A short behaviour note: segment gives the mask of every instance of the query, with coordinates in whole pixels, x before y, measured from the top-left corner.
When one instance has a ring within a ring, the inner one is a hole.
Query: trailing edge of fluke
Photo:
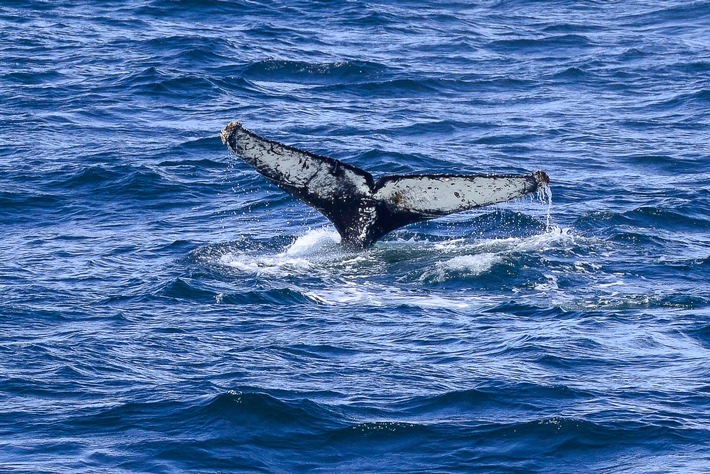
[[[221,139],[228,148],[265,177],[285,191],[320,211],[334,224],[342,239],[342,244],[350,248],[362,249],[368,247],[390,231],[409,224],[514,199],[535,192],[550,182],[546,172],[538,171],[528,175],[465,175],[443,174],[399,175],[384,176],[376,180],[366,171],[336,159],[315,154],[264,138],[246,129],[238,122],[231,122],[221,131]]]

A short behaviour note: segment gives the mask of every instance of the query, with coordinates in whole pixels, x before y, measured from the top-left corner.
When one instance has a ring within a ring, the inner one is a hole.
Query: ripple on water
[[[708,306],[708,105],[707,2],[477,2],[286,2],[147,0],[140,2],[34,2],[6,0],[0,9],[0,64],[0,276],[0,471],[53,472],[96,471],[462,471],[521,472],[636,471],[707,472],[708,456]],[[218,132],[232,119],[290,144],[348,161],[376,173],[549,173],[556,198],[528,199],[397,229],[366,252],[345,252],[325,218],[267,182],[223,147]]]

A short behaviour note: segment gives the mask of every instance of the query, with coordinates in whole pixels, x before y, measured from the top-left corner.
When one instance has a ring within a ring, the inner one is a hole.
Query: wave
[[[25,87],[29,85],[41,85],[55,81],[59,82],[66,76],[58,71],[50,70],[46,70],[40,72],[36,71],[30,72],[9,72],[2,75],[2,79],[12,82]]]
[[[697,90],[689,91],[673,94],[667,93],[640,103],[636,108],[641,112],[661,112],[676,111],[680,110],[685,111],[689,108],[693,108],[706,110],[710,102],[710,89],[701,89]]]
[[[210,168],[214,168],[223,170],[226,169],[226,165],[221,162],[209,159],[192,159],[189,158],[181,160],[166,160],[158,163],[158,166],[162,167],[183,168],[193,170],[201,170]],[[186,144],[181,145],[188,148],[210,147],[214,145],[214,139],[210,139],[194,140],[196,141]]]
[[[222,150],[223,144],[217,135],[190,139],[174,144],[172,148],[173,153],[184,153],[189,159],[179,161],[172,159],[164,161],[159,165],[172,166],[188,163],[197,165],[201,167],[218,167],[225,168],[225,163],[209,158],[196,158],[194,155],[201,152]]]
[[[688,294],[685,292],[680,292],[672,294],[665,294],[665,291],[658,294],[652,290],[648,290],[640,293],[632,292],[612,291],[596,295],[585,300],[582,306],[588,310],[617,310],[650,309],[659,308],[683,310],[699,310],[710,306],[710,297],[696,294]],[[623,281],[618,281],[619,290],[630,284]]]
[[[624,226],[635,229],[636,233],[647,231],[652,233],[644,235],[651,239],[658,236],[656,231],[660,229],[692,231],[701,231],[705,229],[710,229],[710,220],[695,214],[698,210],[697,206],[680,203],[669,207],[653,206],[641,206],[634,209],[622,212],[594,211],[578,219],[575,224],[581,228],[591,228],[602,225],[607,229]]]
[[[363,82],[352,84],[338,84],[330,86],[322,86],[318,88],[318,92],[325,92],[362,97],[383,98],[381,97],[395,98],[428,96],[434,95],[437,91],[439,86],[437,79],[423,78],[394,78],[384,80]]]
[[[138,167],[121,165],[111,167],[99,165],[92,165],[62,172],[64,180],[56,176],[54,186],[59,189],[76,192],[82,191],[91,193],[94,199],[100,194],[139,200],[144,202],[149,201],[150,205],[158,204],[157,200],[162,196],[169,198],[177,194],[183,194],[184,184],[173,177],[168,175],[158,168],[143,166]]]
[[[313,298],[306,294],[290,288],[283,288],[237,292],[231,292],[223,287],[222,290],[206,288],[197,281],[184,278],[176,278],[164,287],[159,294],[164,297],[198,302],[228,305],[297,305],[318,303],[318,300]]]
[[[311,63],[307,62],[269,59],[252,63],[246,67],[243,73],[247,79],[257,81],[294,82],[309,84],[349,84],[369,81],[386,73],[386,67],[377,63],[362,61],[345,61],[325,63]]]
[[[421,422],[431,421],[476,419],[490,421],[514,421],[520,417],[522,413],[530,414],[555,407],[567,406],[595,400],[595,393],[562,385],[541,385],[529,383],[502,382],[490,383],[475,389],[451,391],[440,394],[413,397],[397,404],[393,412],[402,413]]]
[[[62,186],[72,188],[84,186],[99,186],[117,180],[121,179],[122,176],[120,172],[97,165],[92,165],[78,170],[69,178],[62,183]]]
[[[532,39],[525,38],[498,40],[493,41],[488,44],[488,47],[497,50],[506,50],[515,53],[525,54],[535,52],[551,53],[560,49],[585,49],[593,46],[594,44],[586,35],[576,34],[566,34],[562,35],[555,35]]]
[[[379,98],[396,98],[450,95],[461,93],[479,93],[489,91],[504,90],[508,92],[528,89],[533,85],[532,81],[505,77],[491,79],[465,78],[448,79],[437,77],[423,76],[421,77],[388,77],[381,80],[357,82],[358,83],[323,85],[315,88],[316,92],[360,97]]]
[[[184,64],[193,68],[197,65],[205,66],[210,65],[220,65],[229,60],[229,54],[232,50],[232,46],[227,39],[216,36],[210,36],[194,34],[161,36],[138,42],[136,46],[143,50],[148,50],[165,58],[165,62],[173,64]]]
[[[21,213],[31,209],[40,209],[57,210],[63,207],[66,203],[66,199],[62,197],[51,194],[40,193],[28,191],[0,191],[0,208],[5,212],[16,212]]]
[[[154,17],[160,19],[168,19],[178,17],[182,17],[189,21],[195,21],[195,11],[199,12],[198,18],[203,18],[211,15],[217,17],[221,15],[232,15],[243,16],[245,12],[252,14],[264,14],[268,15],[273,13],[273,7],[246,0],[240,0],[227,2],[208,0],[150,0],[132,10],[136,16],[143,16]]]
[[[533,468],[545,456],[554,455],[558,460],[573,463],[590,448],[607,455],[587,461],[587,466],[606,466],[620,448],[642,442],[647,446],[657,446],[656,455],[674,454],[673,450],[667,451],[666,444],[696,442],[704,439],[704,432],[691,424],[679,425],[658,420],[645,420],[617,410],[577,416],[546,414],[557,411],[553,398],[538,406],[542,392],[530,399],[522,396],[507,400],[506,393],[484,394],[477,390],[446,393],[412,399],[401,404],[395,415],[381,418],[359,414],[360,410],[316,401],[289,391],[266,391],[251,388],[230,391],[210,397],[180,401],[167,399],[145,402],[120,403],[108,409],[88,409],[86,414],[43,429],[44,434],[52,436],[70,427],[75,434],[111,441],[117,450],[117,461],[184,469],[196,462],[201,466],[218,466],[229,462],[253,467],[301,470],[314,463],[338,470],[350,467],[366,452],[368,460],[396,460],[398,468],[418,470],[435,465],[458,470],[472,465],[511,466],[519,460],[519,467]],[[562,388],[546,388],[564,405],[572,406],[594,400],[594,394],[581,394]],[[87,465],[102,465],[107,459],[89,456]],[[646,452],[637,456],[626,456],[625,461],[647,459]],[[101,448],[79,443],[96,455]],[[132,436],[139,431],[144,439],[139,445]],[[506,420],[496,419],[493,413],[506,413]],[[521,409],[530,411],[528,415],[514,417]],[[484,411],[497,405],[496,412]],[[501,402],[490,403],[499,397]]]
[[[692,22],[699,16],[707,13],[707,6],[702,3],[690,2],[692,3],[684,3],[677,5],[670,4],[659,8],[651,8],[646,11],[631,14],[623,20],[630,26],[639,27],[648,27],[655,26],[667,28],[669,24],[676,22]]]
[[[694,338],[706,349],[710,349],[710,324],[698,323],[697,327],[687,332],[689,335]],[[710,392],[710,390],[707,391]]]
[[[152,97],[172,97],[185,99],[186,95],[192,100],[196,100],[200,98],[213,98],[218,95],[219,89],[212,79],[197,73],[188,74],[172,70],[164,70],[151,66],[138,72],[129,73],[120,78],[115,84],[104,88],[102,92],[117,92],[125,95],[129,91],[133,94]]]

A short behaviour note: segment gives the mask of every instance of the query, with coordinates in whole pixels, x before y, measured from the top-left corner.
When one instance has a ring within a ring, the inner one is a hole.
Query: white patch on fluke
[[[523,196],[534,189],[535,184],[530,176],[512,177],[466,176],[423,176],[419,177],[403,177],[387,180],[381,188],[374,194],[374,198],[386,201],[395,211],[410,211],[431,215],[443,215],[507,201]]]
[[[310,194],[318,195],[324,199],[333,199],[337,197],[345,181],[355,189],[362,194],[369,194],[370,190],[366,177],[345,168],[340,168],[340,174],[335,173],[339,163],[335,160],[304,152],[279,143],[265,140],[240,127],[236,133],[236,151],[239,156],[261,173],[279,184],[306,189]]]

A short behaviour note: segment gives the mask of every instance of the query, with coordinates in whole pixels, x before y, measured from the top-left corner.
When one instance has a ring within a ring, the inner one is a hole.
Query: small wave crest
[[[312,63],[300,61],[293,61],[269,59],[252,63],[243,72],[248,79],[265,81],[286,82],[294,82],[314,84],[328,84],[357,83],[382,74],[385,69],[382,65],[374,63],[355,61],[344,61],[324,63]]]

